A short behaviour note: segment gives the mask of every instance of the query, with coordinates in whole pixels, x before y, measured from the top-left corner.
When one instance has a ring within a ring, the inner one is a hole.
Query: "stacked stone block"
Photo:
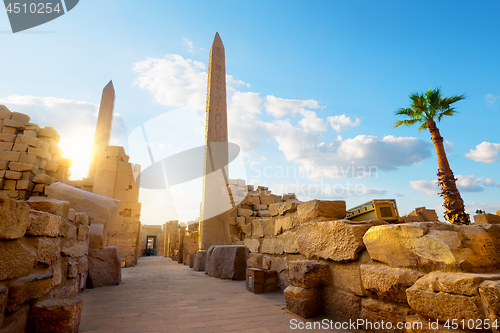
[[[270,206],[274,204],[282,205],[284,201],[290,200],[296,204],[301,202],[296,199],[295,194],[285,194],[282,196],[272,194],[268,187],[260,186],[255,189],[253,185],[246,185],[244,180],[229,180],[230,197],[232,201],[233,208],[230,214],[230,234],[234,245],[239,245],[248,236],[247,232],[254,221],[258,221],[262,225],[266,223],[265,221],[271,218]]]
[[[9,332],[40,331],[42,327],[47,331],[58,332],[77,332],[79,324],[82,302],[78,297],[85,285],[88,268],[88,229],[89,219],[85,213],[75,212],[67,201],[61,201],[39,197],[32,197],[28,202],[16,201],[0,193],[0,332]],[[61,309],[59,321],[51,323],[46,320],[53,309]]]
[[[51,127],[40,128],[37,124],[30,123],[30,117],[24,114],[10,111],[4,106],[0,104],[0,185],[1,193],[15,199],[26,200],[33,196],[45,196],[45,187],[56,181],[66,181],[69,177],[72,160],[62,157],[63,153],[58,144],[60,138],[58,132]]]

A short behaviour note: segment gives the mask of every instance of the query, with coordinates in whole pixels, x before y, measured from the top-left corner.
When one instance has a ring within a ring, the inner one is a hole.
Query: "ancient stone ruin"
[[[288,311],[303,319],[322,317],[341,323],[356,323],[356,329],[368,332],[500,332],[500,214],[477,214],[473,225],[454,225],[438,221],[434,211],[419,207],[409,214],[395,219],[354,219],[348,212],[345,201],[311,200],[303,202],[293,194],[273,194],[267,187],[251,185],[240,179],[229,179],[229,144],[227,134],[227,119],[224,46],[218,33],[211,48],[208,78],[206,140],[203,182],[203,198],[199,219],[190,222],[173,220],[160,225],[142,225],[140,221],[139,185],[136,181],[141,166],[130,163],[123,147],[109,146],[115,94],[111,81],[103,90],[88,177],[81,180],[68,180],[71,163],[58,147],[59,137],[55,129],[30,123],[30,117],[0,105],[0,332],[77,332],[83,305],[80,295],[84,289],[118,285],[121,281],[122,268],[133,267],[149,248],[148,256],[166,257],[193,270],[211,278],[246,281],[244,288],[253,294],[282,293]],[[196,317],[196,312],[189,312],[190,319]],[[460,326],[449,328],[456,321]],[[477,330],[479,322],[484,329]]]

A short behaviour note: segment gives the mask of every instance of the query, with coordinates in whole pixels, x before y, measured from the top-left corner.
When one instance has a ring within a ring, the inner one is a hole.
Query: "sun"
[[[70,169],[71,173],[70,180],[78,180],[87,177],[88,168],[92,150],[92,146],[94,134],[94,129],[89,127],[81,127],[75,126],[61,134],[60,132],[61,138],[59,146],[63,151],[63,157],[72,159],[73,163]]]

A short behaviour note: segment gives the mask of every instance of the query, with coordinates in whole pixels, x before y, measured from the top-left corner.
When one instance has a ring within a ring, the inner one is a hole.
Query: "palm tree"
[[[415,93],[408,96],[412,102],[410,108],[402,108],[395,112],[396,115],[402,116],[406,116],[410,119],[396,121],[394,127],[398,127],[402,125],[411,126],[417,123],[421,124],[418,130],[419,132],[426,129],[430,131],[431,135],[436,151],[439,169],[437,174],[438,178],[438,183],[441,187],[440,195],[444,198],[445,217],[451,224],[470,224],[470,220],[469,215],[465,213],[464,203],[456,186],[456,180],[450,167],[443,144],[443,139],[441,136],[435,120],[440,121],[445,116],[451,116],[456,113],[455,109],[450,106],[456,102],[465,99],[465,95],[460,95],[448,97],[442,97],[439,87],[435,89],[430,89],[424,93]]]

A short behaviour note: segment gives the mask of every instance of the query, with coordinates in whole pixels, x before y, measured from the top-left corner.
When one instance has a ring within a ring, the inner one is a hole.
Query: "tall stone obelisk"
[[[210,52],[208,78],[206,109],[206,129],[205,152],[203,183],[203,196],[200,215],[200,249],[204,250],[213,245],[230,245],[229,226],[229,217],[228,204],[229,200],[228,189],[228,142],[226,88],[225,61],[225,51],[220,35],[216,33]]]
[[[88,175],[89,178],[93,178],[95,173],[96,164],[99,157],[104,154],[105,149],[109,144],[111,134],[115,96],[115,89],[111,80],[103,89],[94,138],[91,158],[89,166]]]

